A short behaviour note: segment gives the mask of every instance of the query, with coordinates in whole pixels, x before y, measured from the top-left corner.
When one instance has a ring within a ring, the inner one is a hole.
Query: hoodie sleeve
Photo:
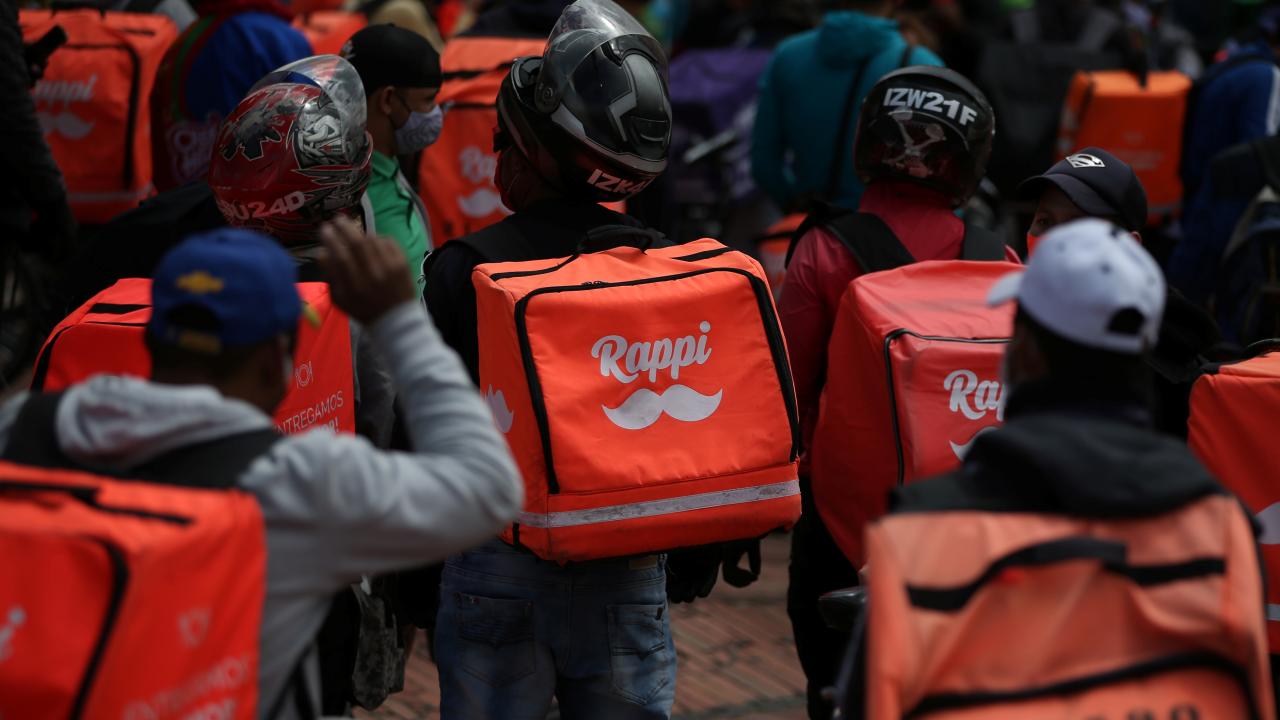
[[[751,151],[752,174],[755,181],[779,207],[786,208],[794,198],[795,190],[794,183],[788,180],[784,164],[785,151],[782,124],[782,108],[784,101],[780,94],[785,89],[775,76],[778,71],[779,55],[775,54],[760,79],[756,115],[753,128]]]
[[[367,575],[438,561],[494,535],[515,518],[523,503],[523,484],[504,440],[454,352],[445,346],[420,303],[405,303],[369,329],[374,343],[386,360],[398,388],[413,451],[405,453],[376,450],[365,438],[319,430],[285,440],[247,472],[243,485],[258,497],[267,523],[270,582],[285,584],[290,592],[329,591]]]

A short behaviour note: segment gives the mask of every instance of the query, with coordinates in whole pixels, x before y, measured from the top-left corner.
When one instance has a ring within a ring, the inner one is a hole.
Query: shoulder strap
[[[898,68],[903,68],[909,66],[911,58],[917,46],[913,43],[909,42],[905,47],[898,63]]]
[[[56,415],[64,393],[36,393],[31,395],[20,410],[13,427],[9,442],[0,457],[11,462],[42,468],[81,470],[118,478],[195,488],[222,489],[233,487],[251,463],[270,449],[281,437],[274,428],[265,428],[232,435],[176,449],[125,473],[107,473],[85,466],[64,454],[57,441]]]
[[[821,227],[854,211],[819,200],[802,222],[791,235],[789,244],[784,263],[784,267],[789,264],[801,238],[815,227]]]
[[[962,243],[961,260],[986,261],[999,261],[1005,259],[1005,242],[994,232],[966,221],[964,237]]]
[[[916,260],[883,220],[870,213],[859,212],[849,214],[827,225],[827,229],[849,250],[864,273],[871,273],[913,264]]]
[[[915,259],[887,225],[878,217],[869,213],[846,211],[825,204],[808,217],[792,237],[786,260],[788,264],[801,237],[814,227],[822,227],[832,234],[852,255],[863,272],[868,273],[891,269],[913,263]]]

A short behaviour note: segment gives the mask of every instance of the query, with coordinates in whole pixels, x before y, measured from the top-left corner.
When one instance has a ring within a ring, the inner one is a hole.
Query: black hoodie
[[[1183,444],[1150,428],[1150,415],[1141,404],[1105,398],[1089,388],[1039,382],[1016,388],[1006,411],[1007,425],[978,438],[960,470],[947,476],[898,488],[890,503],[892,513],[970,509],[996,511],[1039,512],[1094,518],[1142,517],[1163,514],[1202,497],[1226,492]]]

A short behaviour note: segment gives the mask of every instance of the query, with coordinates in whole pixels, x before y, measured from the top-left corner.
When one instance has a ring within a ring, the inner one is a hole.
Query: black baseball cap
[[[1040,196],[1046,184],[1052,184],[1062,191],[1078,208],[1089,216],[1112,219],[1129,231],[1138,231],[1145,225],[1148,210],[1146,193],[1137,176],[1130,166],[1104,149],[1088,147],[1061,160],[1043,174],[1025,180],[1018,188],[1018,196],[1025,200],[1034,200]]]
[[[341,55],[356,68],[367,95],[385,86],[413,88],[437,88],[443,83],[439,55],[433,46],[422,36],[412,31],[389,24],[380,24],[366,27],[355,33],[343,47]]]

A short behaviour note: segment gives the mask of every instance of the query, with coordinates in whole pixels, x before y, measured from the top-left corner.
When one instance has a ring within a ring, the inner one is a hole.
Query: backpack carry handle
[[[1271,338],[1257,341],[1247,346],[1244,351],[1244,358],[1254,358],[1276,350],[1280,350],[1280,338]]]
[[[584,238],[578,243],[575,256],[595,251],[592,247],[608,249],[619,244],[631,244],[614,242],[624,238],[639,238],[643,241],[641,245],[630,245],[646,252],[657,242],[666,239],[664,234],[658,231],[647,228],[624,225],[603,225],[588,230]]]

